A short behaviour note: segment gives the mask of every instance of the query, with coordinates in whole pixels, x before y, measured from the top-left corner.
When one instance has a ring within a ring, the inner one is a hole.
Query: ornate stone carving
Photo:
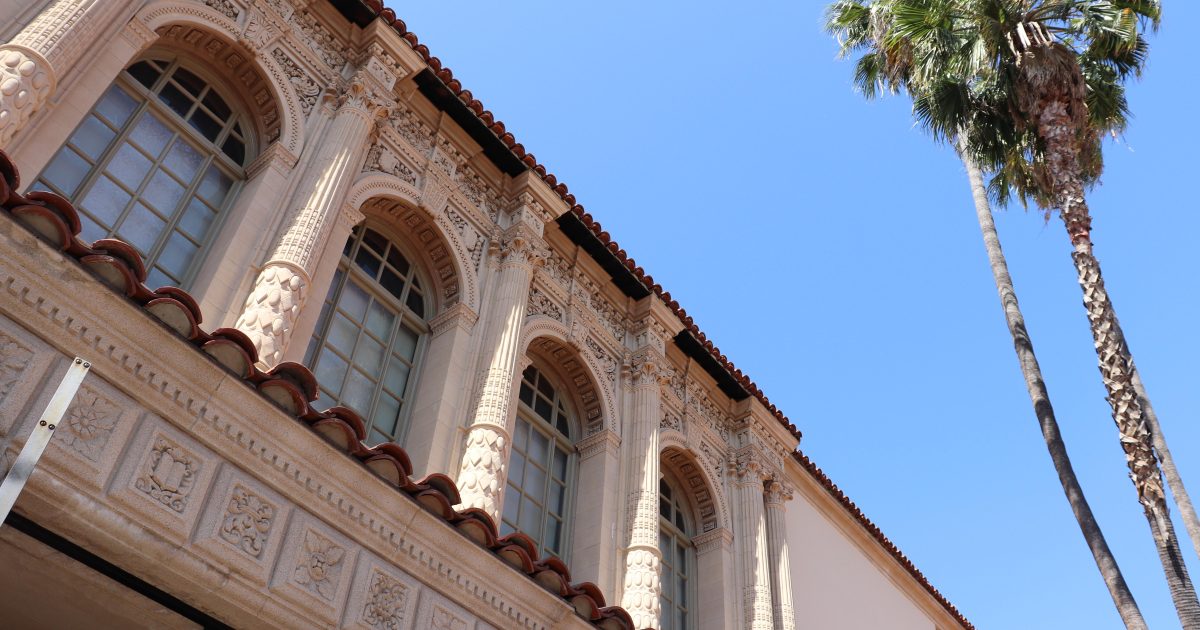
[[[463,299],[462,290],[462,281],[466,282],[469,289],[473,289],[476,279],[473,273],[460,279],[455,263],[455,250],[461,258],[461,250],[455,246],[453,232],[447,224],[442,231],[432,222],[427,212],[388,198],[377,197],[364,204],[362,209],[365,214],[390,217],[404,225],[406,230],[426,253],[432,265],[432,270],[440,287],[445,306],[453,305]],[[447,237],[452,240],[448,244]]]
[[[296,62],[291,59],[283,49],[278,47],[271,50],[271,57],[280,65],[296,92],[303,114],[308,115],[321,92],[321,88]]]
[[[22,372],[33,357],[33,352],[15,339],[0,331],[0,403],[1,405],[20,377]]]
[[[310,529],[305,534],[304,547],[299,555],[300,559],[293,573],[294,581],[309,591],[329,601],[333,601],[342,567],[342,561],[345,556],[345,550],[327,538]]]
[[[392,175],[410,184],[415,186],[417,182],[416,174],[399,158],[388,148],[380,143],[372,146],[368,152],[366,161],[362,170],[366,172],[376,171]]]
[[[298,315],[309,281],[295,266],[277,262],[267,264],[259,274],[235,327],[246,333],[259,351],[259,361],[267,365],[277,365],[282,359],[287,339],[287,334]]]
[[[664,410],[659,426],[661,430],[670,430],[682,432],[682,423],[679,416],[667,410]]]
[[[457,616],[444,608],[435,605],[434,609],[431,616],[431,626],[432,630],[465,630],[467,626],[467,622]]]
[[[247,19],[240,40],[252,51],[260,51],[265,49],[269,44],[280,36],[282,31],[281,27],[263,13],[258,11],[251,11]]]
[[[255,558],[260,557],[266,545],[276,512],[275,507],[258,495],[240,484],[236,484],[228,502],[219,532],[221,538]]]
[[[59,442],[71,447],[82,456],[93,462],[97,463],[116,426],[121,411],[118,406],[85,384],[80,390],[68,411],[66,420],[61,423]]]
[[[629,550],[627,554],[622,605],[630,615],[636,628],[647,628],[658,627],[660,620],[660,586],[661,564],[657,549],[635,548]]]
[[[619,368],[618,361],[593,338],[589,336],[585,338],[584,343],[604,372],[611,384],[615,385]]]
[[[717,528],[719,524],[717,498],[711,488],[704,474],[694,457],[676,448],[671,448],[664,453],[663,458],[668,465],[674,470],[683,487],[682,489],[690,495],[691,502],[699,517],[698,525],[701,532],[707,532]]]
[[[401,630],[404,626],[404,621],[407,613],[408,595],[408,586],[378,570],[374,570],[362,616],[363,623],[372,627],[387,630]]]
[[[548,296],[540,290],[536,288],[532,288],[530,292],[526,309],[526,316],[543,315],[561,322],[564,318],[562,309]]]
[[[393,128],[414,148],[423,155],[433,146],[433,131],[421,122],[415,113],[400,106],[397,113],[391,120]]]
[[[505,461],[508,439],[505,433],[497,427],[487,424],[476,424],[469,430],[458,482],[462,503],[467,506],[482,508],[490,514],[496,515],[500,513],[500,490],[505,479],[506,470]]]
[[[295,22],[303,35],[302,40],[330,69],[336,72],[341,70],[346,65],[346,58],[341,45],[336,38],[325,29],[314,15],[306,11],[299,15]]]
[[[483,253],[486,248],[486,237],[481,233],[451,206],[447,206],[445,212],[446,216],[462,238],[462,243],[469,253],[473,268],[473,272],[477,272]]]
[[[6,45],[0,47],[0,146],[7,145],[18,129],[25,125],[34,112],[38,110],[54,90],[55,82],[53,72],[48,62],[40,54],[25,48]]]
[[[214,9],[229,18],[236,19],[239,14],[239,10],[228,0],[204,0],[204,4]]]
[[[140,475],[135,481],[136,488],[175,512],[182,513],[185,509],[200,467],[198,460],[184,449],[166,438],[157,436]]]

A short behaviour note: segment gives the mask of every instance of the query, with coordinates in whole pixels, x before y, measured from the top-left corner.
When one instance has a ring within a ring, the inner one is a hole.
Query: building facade
[[[145,627],[566,628],[957,628],[971,625],[798,449],[801,434],[543,167],[388,8],[358,0],[20,0],[0,4],[0,226],[0,442],[7,469],[74,356],[91,362],[90,373],[0,537],[5,572],[0,615],[15,627]],[[52,597],[36,587],[51,580],[67,590]]]

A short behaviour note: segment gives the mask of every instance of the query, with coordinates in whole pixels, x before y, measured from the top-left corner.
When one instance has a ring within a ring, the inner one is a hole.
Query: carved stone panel
[[[229,564],[260,581],[265,581],[282,543],[284,526],[291,506],[276,493],[233,466],[223,466],[215,482],[196,534],[196,544],[221,564]]]
[[[325,622],[320,625],[331,624],[340,617],[350,583],[358,549],[353,542],[307,514],[298,514],[289,524],[280,558],[276,563],[272,586],[281,595],[310,611]]]
[[[346,609],[343,627],[376,630],[408,630],[414,627],[421,585],[410,576],[396,571],[394,567],[372,556],[361,561],[355,573]]]
[[[475,626],[475,619],[470,613],[434,591],[427,589],[422,592],[420,605],[417,614],[416,627],[434,630],[472,630]]]
[[[0,436],[8,435],[17,419],[23,417],[22,408],[39,387],[46,388],[45,374],[55,354],[42,342],[4,318],[0,316]]]
[[[129,509],[152,522],[151,527],[168,539],[183,541],[187,539],[192,524],[198,520],[215,472],[215,462],[210,452],[192,439],[180,433],[160,418],[151,414],[146,416],[120,460],[120,467],[113,485],[113,499],[127,505]]]
[[[73,476],[79,482],[98,489],[105,486],[114,468],[118,465],[123,445],[137,424],[143,410],[136,403],[101,378],[98,374],[92,373],[87,376],[70,405],[51,443],[52,457],[70,460],[72,464],[64,468],[64,473]],[[49,401],[57,384],[56,380],[43,390],[34,405],[36,413],[26,414],[31,424]]]

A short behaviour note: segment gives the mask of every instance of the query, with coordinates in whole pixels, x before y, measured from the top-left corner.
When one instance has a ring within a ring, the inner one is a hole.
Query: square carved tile
[[[240,572],[257,583],[266,584],[270,569],[282,545],[285,526],[290,510],[290,504],[276,493],[234,466],[224,464],[219,472],[207,500],[195,538],[196,546],[210,556],[213,562]]]
[[[358,546],[342,535],[307,513],[296,510],[288,525],[282,548],[271,582],[271,588],[280,595],[309,611],[324,623],[332,625],[342,615],[358,553]]]
[[[413,628],[421,586],[418,581],[377,558],[364,556],[356,570],[344,617],[343,628],[353,628],[363,630],[409,630]]]
[[[0,437],[8,436],[19,419],[30,415],[25,409],[30,400],[39,390],[48,388],[52,391],[57,386],[58,378],[47,378],[46,374],[52,363],[59,361],[63,365],[56,371],[59,378],[65,371],[67,358],[51,348],[43,341],[6,318],[0,316]],[[22,440],[29,429],[24,428],[20,431]],[[42,408],[31,415],[40,416]]]
[[[88,374],[58,425],[50,445],[50,455],[55,463],[61,463],[64,473],[82,484],[99,490],[105,486],[113,471],[119,464],[124,445],[136,428],[144,410],[132,400],[96,374]],[[36,398],[39,405],[47,404],[53,392],[49,388]]]
[[[432,630],[474,630],[476,623],[475,617],[462,608],[439,593],[429,588],[422,591],[416,619],[416,627]]]

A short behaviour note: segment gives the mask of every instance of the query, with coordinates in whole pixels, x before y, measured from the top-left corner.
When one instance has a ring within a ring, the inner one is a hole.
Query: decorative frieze
[[[276,506],[238,482],[234,486],[225,510],[219,532],[220,538],[256,559],[262,555],[277,512]]]
[[[304,534],[303,549],[298,556],[299,560],[293,572],[293,581],[308,591],[315,594],[328,601],[332,601],[337,591],[346,551],[344,548],[312,529],[308,529]]]
[[[178,513],[183,513],[186,508],[200,468],[200,461],[185,449],[164,436],[159,435],[154,439],[152,448],[145,459],[141,472],[134,482],[134,487],[164,506]]]
[[[85,383],[80,389],[68,410],[65,420],[60,425],[58,443],[68,446],[85,458],[94,463],[98,462],[114,431],[121,413],[120,407]]]
[[[564,322],[564,314],[562,308],[558,305],[548,296],[539,289],[535,287],[530,290],[526,311],[526,317],[539,315],[549,317],[560,322]]]
[[[303,36],[302,39],[309,49],[333,71],[338,73],[345,66],[347,59],[342,45],[319,21],[310,11],[302,11],[294,21]]]
[[[381,144],[374,144],[369,151],[362,172],[380,172],[394,176],[414,186],[417,184],[417,177],[413,170],[407,165],[389,148]]]
[[[214,9],[229,18],[236,20],[240,13],[239,9],[229,0],[204,0],[204,4]]]

